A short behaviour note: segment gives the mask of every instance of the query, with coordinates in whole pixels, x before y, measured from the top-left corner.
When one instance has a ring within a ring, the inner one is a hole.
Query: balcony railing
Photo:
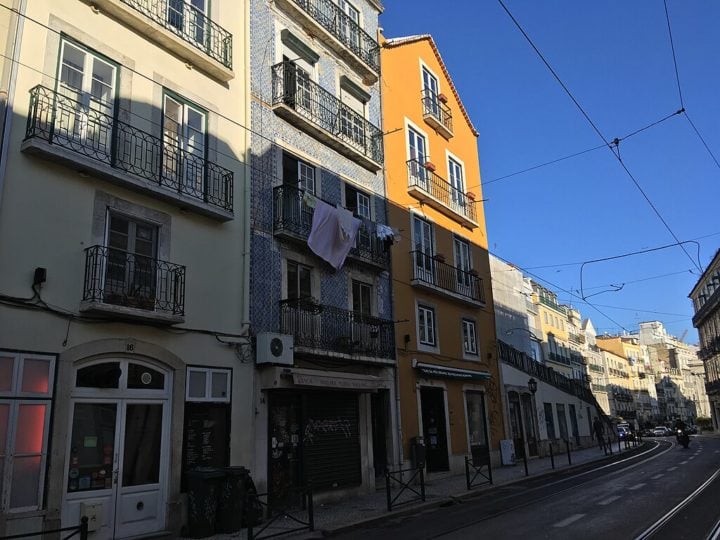
[[[449,210],[454,214],[466,219],[469,225],[476,226],[477,222],[476,202],[461,190],[457,188],[431,170],[426,168],[426,164],[414,159],[407,161],[408,175],[408,186],[415,197],[419,190],[420,198],[425,199],[425,195],[431,196],[426,201],[440,211]]]
[[[148,312],[157,312],[177,316],[184,316],[185,277],[186,271],[184,266],[103,246],[93,246],[85,250],[86,256],[83,301],[131,308]]]
[[[37,86],[30,90],[30,106],[25,140],[40,139],[56,147],[60,147],[100,163],[122,173],[143,179],[135,185],[143,189],[148,182],[160,188],[156,193],[165,194],[172,200],[188,198],[232,213],[233,205],[233,172],[209,161],[188,147],[181,146],[175,141],[164,140],[117,120],[113,116],[86,106],[75,100],[42,86]]]
[[[317,303],[310,299],[305,300],[284,300],[280,302],[281,332],[293,335],[295,347],[304,347],[318,350],[344,354],[389,359],[394,358],[394,328],[393,321]]]
[[[285,235],[305,242],[311,233],[314,210],[304,200],[305,191],[292,186],[282,185],[274,188],[273,192],[274,208],[273,206],[274,217],[273,221],[275,234]],[[382,240],[378,238],[376,233],[377,223],[361,218],[361,226],[357,236],[355,244],[351,249],[348,256],[354,259],[386,270],[389,265],[389,251]]]
[[[232,70],[232,35],[191,4],[183,0],[120,0],[125,4],[139,12],[157,24],[174,33],[185,41],[206,54],[226,67]]]
[[[321,129],[332,138],[340,141],[354,152],[358,153],[376,164],[383,164],[383,143],[381,130],[321,86],[310,80],[307,74],[292,62],[283,62],[272,66],[273,106],[283,105],[293,110],[298,115]]]
[[[422,91],[421,97],[423,113],[425,120],[437,129],[441,130],[446,137],[451,137],[453,133],[452,115],[449,107],[444,102],[440,100],[439,96],[431,90],[427,88]]]
[[[380,69],[380,51],[378,43],[353,20],[331,0],[290,0],[309,16],[377,73]]]
[[[446,291],[462,299],[468,299],[476,303],[485,303],[483,280],[473,270],[467,271],[441,261],[437,256],[419,251],[411,251],[410,254],[413,271],[412,280],[419,284],[434,290]]]
[[[552,300],[546,297],[541,295],[539,298],[540,302],[541,303],[565,315],[567,314],[567,308],[558,304]]]
[[[595,399],[592,395],[591,391],[581,381],[569,378],[538,362],[531,358],[526,354],[501,341],[498,341],[498,348],[500,360],[534,377],[568,393],[575,395],[584,400],[592,404],[596,403]]]

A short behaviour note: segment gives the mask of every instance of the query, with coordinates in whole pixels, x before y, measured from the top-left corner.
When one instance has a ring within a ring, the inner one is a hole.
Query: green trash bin
[[[225,474],[222,469],[210,467],[199,467],[187,472],[188,498],[188,537],[193,538],[204,538],[215,534],[216,524],[216,516],[223,480]]]
[[[239,466],[227,467],[223,469],[225,476],[223,480],[219,498],[216,523],[216,532],[221,533],[232,533],[240,531],[242,527],[244,503],[247,490],[249,475],[249,471],[245,467]]]

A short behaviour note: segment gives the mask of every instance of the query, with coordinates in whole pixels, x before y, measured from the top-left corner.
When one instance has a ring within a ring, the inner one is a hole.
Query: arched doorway
[[[158,364],[134,358],[106,358],[78,364],[74,367],[70,393],[69,426],[66,444],[63,502],[63,523],[75,524],[83,514],[90,518],[90,529],[95,531],[93,538],[99,540],[137,536],[164,530],[166,517],[165,512],[169,471],[170,397],[172,389],[172,372]]]

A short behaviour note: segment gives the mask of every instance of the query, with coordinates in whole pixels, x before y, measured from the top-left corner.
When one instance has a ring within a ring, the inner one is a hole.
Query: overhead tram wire
[[[696,268],[700,271],[703,271],[700,267],[681,243],[679,239],[637,180],[628,168],[618,153],[612,149],[611,142],[607,140],[598,127],[565,84],[517,20],[509,10],[502,0],[497,0],[501,6],[550,72],[596,133],[610,150],[628,176],[651,208],[667,230],[675,240],[677,244]]]
[[[720,169],[720,163],[714,154],[696,126],[689,116],[685,108],[681,85],[679,74],[679,71],[676,53],[667,3],[667,0],[664,0],[664,8],[667,26],[673,61],[676,83],[681,107],[685,117],[700,140],[717,167]]]
[[[481,184],[483,187],[496,182],[522,174],[547,166],[569,159],[606,147],[607,145],[603,144],[590,148],[565,156],[540,164],[518,171],[492,179]],[[616,146],[621,142],[648,129],[653,127],[683,112],[681,109],[660,119],[634,131],[622,137],[615,138],[610,142],[611,146]]]
[[[567,290],[532,272],[507,260],[495,253],[488,252],[507,264],[512,264],[517,268],[528,275],[535,278],[537,280],[547,284],[554,289],[565,293],[591,308],[621,329],[630,332],[627,328],[602,311],[592,303],[583,299],[571,291]]]

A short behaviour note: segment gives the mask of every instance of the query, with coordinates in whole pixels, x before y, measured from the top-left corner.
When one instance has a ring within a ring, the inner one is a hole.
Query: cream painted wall
[[[167,261],[186,266],[185,321],[172,329],[104,320],[91,322],[0,304],[0,348],[61,354],[72,347],[113,338],[142,340],[172,352],[187,365],[203,365],[233,369],[231,429],[231,464],[252,466],[252,446],[248,434],[253,421],[253,365],[248,344],[237,348],[218,341],[211,332],[239,334],[247,332],[247,231],[246,182],[249,136],[244,126],[249,126],[247,69],[247,2],[213,2],[212,19],[232,33],[235,77],[224,84],[196,69],[189,69],[183,60],[103,12],[94,13],[88,4],[77,0],[33,0],[28,3],[17,80],[14,117],[9,137],[7,169],[0,199],[0,294],[30,298],[34,268],[47,268],[47,282],[41,286],[42,299],[59,311],[78,315],[84,284],[85,249],[93,244],[94,207],[99,193],[166,215],[169,222]],[[85,173],[80,174],[77,165],[58,164],[19,151],[25,135],[30,89],[39,83],[54,89],[61,33],[104,55],[119,64],[119,119],[160,137],[163,87],[174,91],[208,110],[209,160],[234,172],[234,218],[225,223]],[[64,471],[50,470],[49,483],[62,481]],[[67,403],[55,402],[53,414],[66,415]],[[7,19],[5,10],[0,7],[0,35]],[[57,509],[49,505],[48,520],[57,515]],[[182,444],[181,433],[173,435],[173,444]],[[54,452],[64,452],[64,441],[54,446]],[[4,6],[12,0],[0,0]]]

